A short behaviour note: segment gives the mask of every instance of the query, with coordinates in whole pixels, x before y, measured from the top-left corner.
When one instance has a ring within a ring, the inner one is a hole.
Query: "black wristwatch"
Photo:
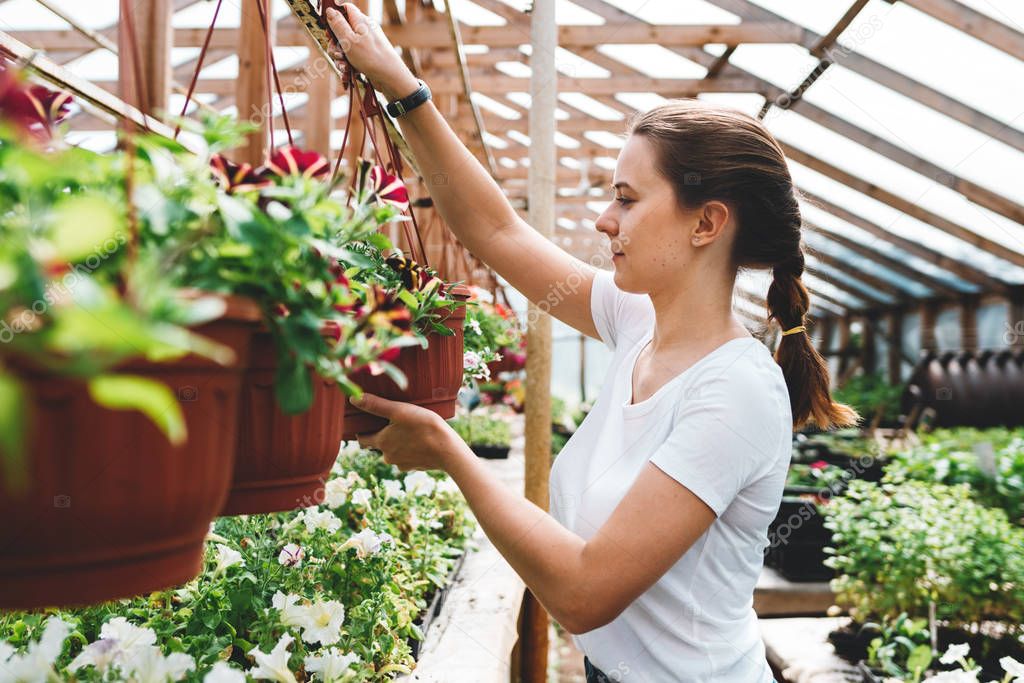
[[[429,88],[424,81],[419,80],[419,88],[410,95],[404,98],[387,103],[386,107],[387,113],[395,119],[414,109],[432,98],[432,94]]]

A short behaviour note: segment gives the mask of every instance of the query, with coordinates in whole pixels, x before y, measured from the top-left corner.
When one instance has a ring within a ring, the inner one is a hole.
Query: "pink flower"
[[[378,165],[370,169],[369,178],[373,192],[379,201],[397,208],[401,211],[405,211],[409,205],[409,197],[408,190],[399,178],[386,172],[383,167]]]
[[[309,150],[304,151],[293,147],[284,147],[279,149],[273,154],[263,170],[264,175],[275,176],[281,178],[291,175],[300,175],[306,178],[322,177],[330,172],[330,165],[327,159],[315,151]]]

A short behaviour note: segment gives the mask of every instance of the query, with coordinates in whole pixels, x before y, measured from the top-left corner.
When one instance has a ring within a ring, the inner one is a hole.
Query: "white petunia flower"
[[[289,543],[280,551],[278,559],[279,564],[290,567],[299,567],[304,556],[304,551],[300,546],[294,543]]]
[[[352,483],[346,479],[342,478],[336,478],[329,480],[325,486],[325,497],[324,504],[331,508],[336,508],[342,506],[346,502],[349,490],[351,489]]]
[[[341,528],[342,524],[341,520],[330,510],[320,511],[314,506],[305,510],[304,517],[304,522],[308,532],[312,533],[318,529],[326,530],[329,533],[335,533]]]
[[[344,622],[345,612],[343,604],[339,600],[316,601],[306,609],[306,622],[302,635],[303,642],[312,643],[318,642],[324,645],[331,645],[338,642],[341,637],[341,628]]]
[[[399,499],[405,496],[405,492],[402,488],[402,484],[400,481],[391,479],[385,479],[381,481],[384,488],[386,499],[395,498]]]
[[[103,624],[100,631],[100,639],[111,639],[116,641],[120,650],[127,653],[139,648],[156,644],[156,634],[152,629],[138,626],[131,623],[124,617],[116,617]]]
[[[272,605],[280,614],[280,620],[283,625],[290,626],[304,627],[307,623],[307,611],[305,606],[297,604],[300,599],[300,596],[293,594],[286,595],[278,590],[272,598]]]
[[[352,664],[360,662],[359,656],[354,653],[343,654],[336,648],[324,651],[318,656],[307,656],[304,661],[306,671],[317,675],[317,678],[325,683],[334,683],[341,680]]]
[[[960,644],[951,644],[946,651],[940,658],[940,663],[947,665],[956,663],[963,659],[969,654],[970,646],[966,643]]]
[[[460,490],[454,480],[447,476],[446,478],[436,483],[435,492],[442,494],[456,494],[460,492]]]
[[[131,674],[131,683],[164,683],[181,680],[188,672],[194,670],[195,664],[194,659],[189,655],[179,652],[171,653],[165,657],[159,648],[154,645],[148,645],[141,647],[135,648],[125,660],[124,669]]]
[[[216,566],[214,570],[214,576],[219,575],[231,566],[240,565],[244,566],[244,562],[241,553],[223,544],[218,543],[215,547],[217,551],[216,562]]]
[[[999,663],[1010,678],[1011,683],[1024,683],[1024,664],[1011,657],[1007,656],[1000,659]]]
[[[419,470],[412,472],[405,476],[404,483],[407,492],[414,495],[432,495],[436,485],[434,478],[424,471]]]
[[[357,557],[362,559],[369,555],[376,554],[380,550],[383,538],[377,535],[372,529],[365,529],[351,536],[341,547],[342,550],[352,547],[357,548]]]
[[[257,665],[248,671],[249,675],[256,679],[269,680],[281,683],[298,683],[288,665],[290,654],[287,649],[294,639],[291,635],[286,633],[281,636],[278,642],[270,653],[264,653],[256,646],[246,654],[254,658]]]
[[[57,678],[52,665],[59,656],[70,631],[69,625],[59,618],[52,615],[46,622],[43,633],[37,642],[30,643],[25,654],[16,654],[5,648],[7,658],[0,670],[0,681],[16,683],[43,683]]]
[[[207,674],[203,677],[203,683],[246,683],[246,677],[243,672],[230,666],[227,662],[222,661],[218,661]]]
[[[368,506],[372,497],[372,492],[366,488],[359,488],[352,493],[351,499],[353,503],[364,506]]]
[[[87,666],[94,666],[102,675],[112,665],[121,653],[120,642],[112,638],[102,639],[102,638],[84,647],[68,666],[68,670],[75,671]]]

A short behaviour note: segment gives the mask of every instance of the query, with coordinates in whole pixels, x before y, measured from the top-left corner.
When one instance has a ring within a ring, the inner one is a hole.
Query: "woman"
[[[780,147],[759,122],[743,114],[693,101],[676,101],[642,115],[632,122],[614,172],[614,199],[595,224],[610,240],[614,272],[599,271],[567,254],[522,222],[487,172],[465,148],[430,101],[401,116],[401,125],[439,212],[462,243],[532,301],[584,334],[603,340],[614,352],[610,371],[592,411],[558,457],[551,471],[551,515],[498,482],[438,415],[418,407],[367,395],[358,405],[391,421],[382,431],[359,440],[402,469],[444,469],[456,481],[485,532],[553,618],[569,631],[586,657],[587,680],[771,682],[752,604],[753,590],[762,565],[767,526],[778,508],[790,458],[791,430],[811,420],[823,428],[855,423],[856,413],[830,399],[827,368],[804,332],[809,296],[800,278],[804,267],[797,197]],[[420,86],[384,36],[355,6],[346,4],[347,16],[330,10],[329,22],[354,67],[368,75],[390,102],[408,96]],[[772,268],[774,276],[767,298],[769,313],[785,330],[775,358],[732,314],[732,294],[738,267]]]

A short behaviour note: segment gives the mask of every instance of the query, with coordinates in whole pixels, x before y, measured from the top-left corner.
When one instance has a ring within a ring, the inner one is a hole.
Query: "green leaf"
[[[907,660],[907,669],[911,672],[918,676],[930,666],[933,658],[931,647],[928,645],[922,644],[915,647],[910,653]]]
[[[0,457],[0,464],[8,490],[17,490],[23,488],[27,481],[24,457],[24,445],[26,418],[25,409],[27,399],[23,388],[14,377],[7,374],[0,374]]]
[[[313,398],[313,385],[310,371],[289,352],[285,349],[283,358],[279,358],[279,363],[275,379],[275,389],[279,407],[285,414],[296,414],[304,412],[310,408]]]
[[[144,377],[129,375],[100,375],[90,380],[89,391],[94,401],[107,408],[117,410],[137,410],[145,414],[165,435],[171,443],[177,446],[186,442],[187,432],[183,414],[174,394],[165,384]]]
[[[127,240],[123,216],[112,200],[94,195],[75,195],[58,202],[54,208],[51,218],[51,229],[50,236],[58,259],[69,262],[76,262],[90,256],[109,256],[110,245],[108,241],[113,240],[118,247]]]
[[[404,289],[399,289],[397,296],[403,302],[413,311],[417,311],[420,307],[420,303],[412,293]]]

